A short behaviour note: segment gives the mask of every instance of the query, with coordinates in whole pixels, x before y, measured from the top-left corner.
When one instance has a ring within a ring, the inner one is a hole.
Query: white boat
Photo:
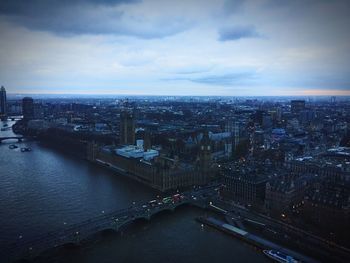
[[[28,152],[33,151],[31,150],[33,149],[29,148],[23,147],[25,148],[21,148],[21,152]]]
[[[275,250],[263,250],[263,253],[268,257],[272,259],[277,262],[284,263],[299,263],[302,261],[297,260],[291,256]]]

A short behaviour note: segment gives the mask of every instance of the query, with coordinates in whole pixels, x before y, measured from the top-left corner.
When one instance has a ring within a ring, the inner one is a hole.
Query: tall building
[[[298,114],[302,111],[305,110],[305,100],[292,100],[291,103],[291,112],[294,114]]]
[[[203,136],[203,137],[200,142],[199,155],[199,163],[200,169],[202,173],[204,176],[208,176],[208,174],[210,171],[212,160],[211,141],[212,140],[210,140],[208,131],[206,130],[205,129]]]
[[[132,145],[135,144],[135,112],[132,112],[125,110],[121,112],[120,117],[120,144],[128,145]]]
[[[26,120],[30,120],[34,118],[34,106],[33,99],[30,97],[24,97],[22,100],[22,109],[23,119]]]
[[[1,119],[2,119],[6,118],[7,112],[7,106],[6,91],[4,87],[2,86],[0,90],[0,113]]]
[[[282,113],[283,115],[282,108],[281,107],[277,107],[276,112],[276,119],[279,123],[282,119]]]

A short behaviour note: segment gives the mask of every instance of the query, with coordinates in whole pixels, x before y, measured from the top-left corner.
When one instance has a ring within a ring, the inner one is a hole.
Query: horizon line
[[[17,93],[7,93],[9,96],[28,95],[54,96],[126,96],[135,97],[139,96],[152,97],[169,97],[167,96],[176,97],[350,97],[350,95],[336,94],[313,94],[308,95],[304,94],[292,95],[284,94],[286,95],[209,95],[211,94],[205,95],[194,95],[196,94],[190,95],[168,94],[139,94],[107,93],[38,93],[22,92]]]

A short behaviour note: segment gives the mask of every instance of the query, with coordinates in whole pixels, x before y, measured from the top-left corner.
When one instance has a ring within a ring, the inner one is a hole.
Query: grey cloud
[[[307,8],[320,4],[330,2],[329,0],[310,0],[306,1],[304,0],[284,1],[268,0],[263,3],[263,5],[267,8],[272,8],[276,7],[278,8],[283,7],[294,8],[298,8],[299,10]],[[333,2],[337,2],[346,1],[348,0],[333,0]]]
[[[121,9],[109,8],[124,4],[134,4],[141,1],[135,0],[75,0],[71,1],[65,0],[34,0],[32,1],[18,0],[12,1],[4,1],[0,2],[0,16],[9,21],[33,30],[47,31],[62,35],[97,34],[104,34],[123,35],[146,39],[166,37],[183,31],[190,25],[190,21],[184,21],[180,18],[169,18],[165,17],[153,18],[149,18],[145,16],[133,16],[128,14]]]
[[[249,72],[244,72],[242,73],[233,73],[222,75],[212,75],[199,78],[192,79],[191,81],[193,82],[212,85],[227,86],[229,86],[237,84],[244,84],[250,81],[256,77],[255,73]]]
[[[83,7],[87,5],[98,6],[111,6],[121,4],[129,4],[139,2],[138,0],[76,0],[5,0],[0,2],[0,14],[4,15],[27,16],[46,16],[61,12],[62,11],[66,11],[73,7],[73,8],[78,6]]]
[[[258,32],[257,31],[254,26],[233,26],[235,27],[224,28],[219,31],[219,40],[222,41],[231,41],[238,40],[244,38],[259,38],[263,36]]]
[[[231,73],[219,75],[209,75],[200,77],[184,78],[186,77],[174,78],[163,79],[161,80],[168,81],[190,81],[196,83],[211,85],[220,86],[225,86],[244,85],[248,84],[252,81],[256,79],[257,77],[255,72],[239,72],[235,73]]]
[[[182,75],[186,75],[202,73],[208,72],[212,70],[213,68],[213,66],[208,66],[204,67],[191,67],[182,69],[177,71],[176,74]]]

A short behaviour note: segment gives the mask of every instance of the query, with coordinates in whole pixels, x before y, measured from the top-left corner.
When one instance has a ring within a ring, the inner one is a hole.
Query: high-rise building
[[[128,145],[132,145],[135,144],[135,112],[132,112],[125,110],[121,112],[120,117],[120,144]]]
[[[305,110],[305,100],[292,100],[291,103],[291,112],[294,114],[298,114],[302,111]]]
[[[33,99],[30,97],[24,97],[22,100],[22,109],[23,119],[28,120],[30,120],[34,118],[34,106]]]
[[[7,106],[6,91],[4,87],[2,86],[0,90],[0,115],[2,119],[5,118],[6,118],[7,112]]]

